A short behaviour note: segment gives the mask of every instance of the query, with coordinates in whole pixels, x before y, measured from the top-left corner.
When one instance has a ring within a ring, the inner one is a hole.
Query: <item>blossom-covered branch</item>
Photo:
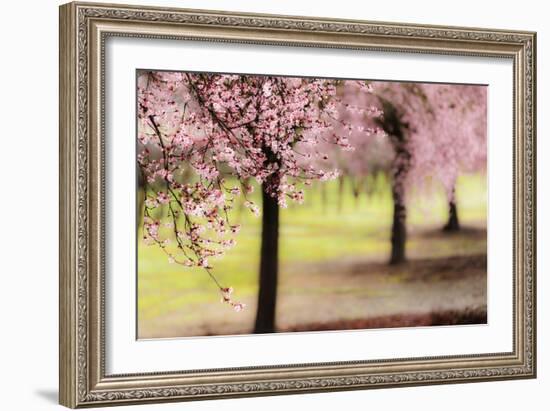
[[[352,149],[345,134],[326,132],[346,125],[337,108],[339,82],[335,80],[304,78],[170,72],[143,72],[138,79],[138,136],[139,146],[138,163],[144,179],[145,202],[144,211],[144,240],[161,248],[166,254],[169,262],[189,267],[202,267],[210,276],[222,294],[222,300],[240,311],[245,305],[231,300],[232,288],[223,286],[214,275],[211,259],[222,255],[235,244],[234,236],[240,227],[231,223],[230,214],[237,196],[245,196],[247,209],[259,215],[259,207],[246,196],[254,189],[248,182],[253,178],[277,201],[280,207],[286,207],[288,200],[302,202],[304,195],[301,185],[316,180],[327,180],[337,176],[338,170],[326,168],[329,155],[323,150],[327,143],[345,150]],[[165,208],[168,217],[158,218],[156,210]],[[374,115],[375,110],[366,106],[365,111]]]

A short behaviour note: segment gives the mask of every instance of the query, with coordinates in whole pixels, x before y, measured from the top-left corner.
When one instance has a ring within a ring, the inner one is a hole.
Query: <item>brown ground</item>
[[[401,314],[351,320],[345,320],[330,322],[323,322],[303,324],[279,330],[281,332],[318,331],[387,328],[409,327],[420,326],[455,325],[480,324],[487,323],[487,314],[486,309],[482,308],[477,309],[451,310],[419,314]]]
[[[487,323],[486,300],[487,295],[486,254],[462,255],[451,257],[425,258],[425,253],[421,251],[401,265],[391,266],[383,262],[375,262],[357,258],[332,261],[321,264],[296,264],[281,267],[281,274],[277,314],[278,332],[399,327]],[[188,305],[180,309],[201,313],[200,317],[181,326],[181,312],[177,310],[147,327],[147,334],[141,334],[139,338],[179,337],[187,335],[228,335],[251,333],[256,306],[255,297],[243,298],[248,308],[236,316],[232,312],[222,318],[213,312],[209,304]],[[484,240],[485,230],[471,230],[456,235],[467,237],[471,240],[479,237]],[[438,241],[441,233],[416,233],[416,236],[435,237],[428,240]]]

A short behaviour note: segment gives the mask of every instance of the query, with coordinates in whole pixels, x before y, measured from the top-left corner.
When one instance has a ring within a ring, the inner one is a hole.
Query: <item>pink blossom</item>
[[[167,204],[170,200],[170,199],[169,195],[165,192],[160,192],[156,194],[158,195],[157,196],[156,200],[161,204]]]
[[[232,305],[233,309],[237,312],[239,312],[245,309],[246,305],[246,304],[239,302],[234,302]]]
[[[254,179],[283,207],[290,201],[303,202],[303,192],[295,189],[297,182],[332,179],[338,176],[338,170],[326,168],[329,159],[327,145],[343,151],[355,148],[350,140],[353,130],[339,114],[337,106],[342,99],[339,93],[340,81],[310,78],[150,71],[141,73],[138,79],[138,163],[143,179],[146,196],[144,231],[146,242],[160,246],[172,255],[175,262],[184,266],[198,266],[210,271],[207,258],[220,255],[235,244],[234,239],[225,236],[238,234],[239,228],[228,220],[237,195],[250,195],[255,188],[249,182]],[[366,117],[380,115],[376,108],[360,102],[347,104],[348,111]],[[155,209],[165,204],[171,229],[159,231],[160,224],[150,218]],[[227,176],[237,179],[244,189],[227,188],[223,182]],[[260,215],[260,208],[247,198],[244,205],[255,215]],[[360,83],[356,86],[367,94],[372,92],[372,86]],[[358,127],[357,131],[368,138],[371,128]],[[245,305],[235,302],[234,308],[239,312]],[[333,137],[326,138],[327,130],[336,130]],[[168,240],[171,236],[174,240],[173,246]]]
[[[251,201],[247,201],[243,204],[256,216],[258,216],[260,215],[260,211],[258,206],[252,202]]]

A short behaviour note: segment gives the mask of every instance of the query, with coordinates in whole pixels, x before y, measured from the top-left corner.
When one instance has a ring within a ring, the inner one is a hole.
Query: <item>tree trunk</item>
[[[449,218],[447,224],[444,226],[443,231],[448,232],[454,232],[459,231],[460,227],[457,211],[456,202],[453,197],[453,199],[449,202]]]
[[[143,226],[144,212],[145,202],[147,195],[147,187],[145,183],[142,172],[138,165],[136,173],[137,179],[137,197],[136,220],[137,228],[138,238],[144,236],[143,230]],[[138,233],[141,227],[141,234]]]
[[[405,183],[406,177],[409,171],[411,159],[411,154],[409,151],[406,132],[405,130],[408,126],[401,121],[400,115],[392,104],[384,100],[384,117],[380,123],[385,132],[390,136],[390,140],[395,152],[393,163],[392,182],[393,220],[391,234],[391,249],[390,264],[398,264],[403,263],[406,259],[406,252],[405,254],[407,232],[406,227]]]
[[[279,226],[279,210],[277,199],[273,197],[262,188],[263,211],[262,216],[262,227],[261,248],[260,265],[259,288],[257,310],[254,333],[271,333],[275,331],[275,320],[277,289],[278,269],[278,248]]]
[[[391,251],[390,264],[398,264],[402,263],[406,260],[405,249],[407,233],[406,230],[406,208],[404,200],[403,189],[400,182],[394,182],[392,186],[393,212],[393,219],[391,235]]]

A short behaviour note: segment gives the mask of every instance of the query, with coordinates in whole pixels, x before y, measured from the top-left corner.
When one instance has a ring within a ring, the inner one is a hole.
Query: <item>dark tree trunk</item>
[[[143,174],[142,174],[141,170],[138,166],[136,173],[137,179],[137,196],[136,219],[136,223],[139,232],[139,228],[142,227],[144,214],[144,208],[146,196],[146,192],[147,188],[144,182]]]
[[[407,237],[406,222],[405,187],[405,180],[409,171],[411,158],[411,154],[409,151],[406,130],[409,126],[401,121],[400,115],[394,106],[389,101],[383,101],[384,112],[384,116],[380,123],[383,129],[389,136],[395,152],[393,163],[392,180],[393,220],[391,232],[391,249],[390,264],[398,264],[403,263],[406,259],[406,241]]]
[[[279,226],[279,210],[277,199],[266,193],[265,189],[262,189],[263,208],[262,219],[262,229],[259,284],[258,305],[254,333],[271,333],[275,331],[275,320],[278,274],[278,248]]]
[[[146,195],[145,188],[138,187],[137,193],[137,197],[136,218],[136,222],[138,230],[143,224],[144,211],[144,207]]]
[[[449,202],[449,218],[447,223],[444,227],[443,230],[446,232],[455,232],[460,230],[460,226],[458,216],[456,204],[455,200],[454,199],[450,201]]]
[[[393,173],[392,186],[393,214],[393,219],[391,237],[391,251],[390,264],[398,264],[403,263],[406,259],[406,241],[407,237],[406,220],[405,188],[404,181],[409,169],[410,154],[407,148],[403,143],[396,146],[396,160]]]
[[[394,182],[392,188],[393,210],[393,219],[391,235],[391,251],[390,264],[398,264],[403,263],[406,259],[405,248],[407,235],[406,228],[406,208],[402,188],[399,183]]]

